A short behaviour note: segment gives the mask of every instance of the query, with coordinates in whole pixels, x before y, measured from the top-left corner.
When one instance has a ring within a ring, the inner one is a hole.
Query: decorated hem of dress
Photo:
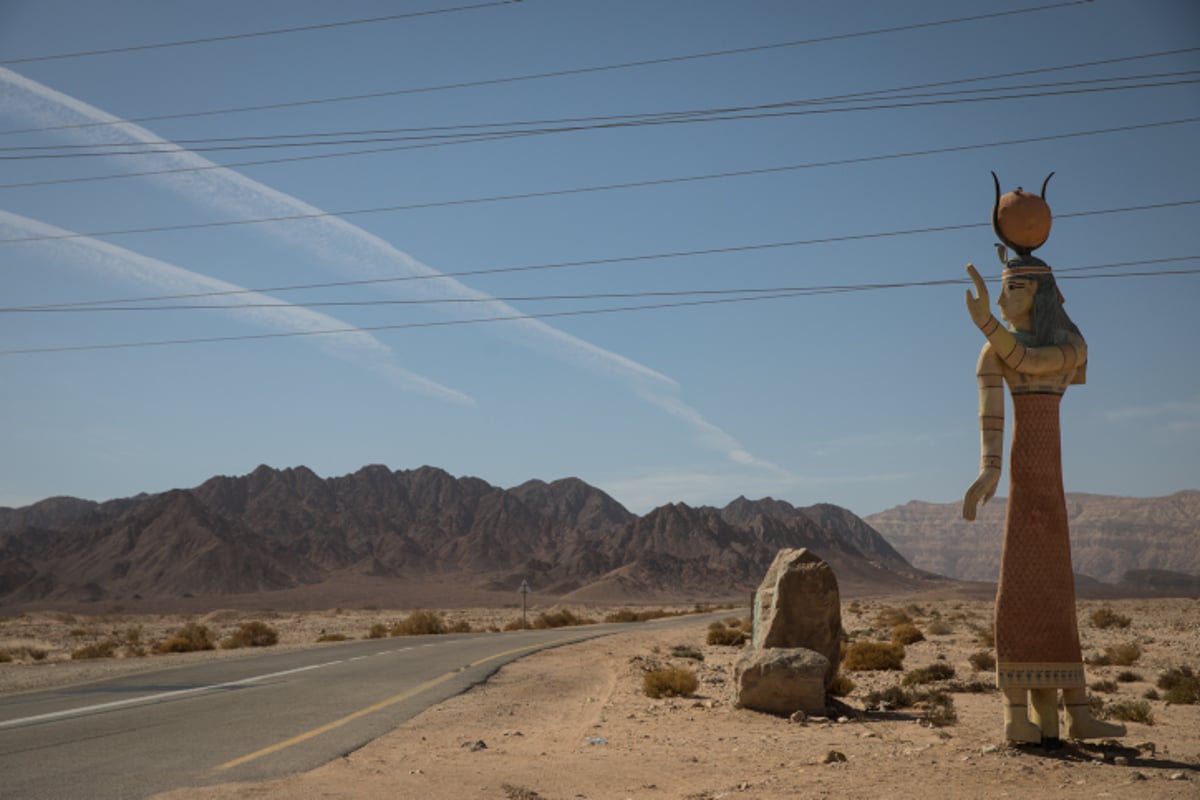
[[[998,662],[996,669],[997,686],[1001,689],[1070,688],[1082,688],[1086,686],[1084,670],[1082,662]]]

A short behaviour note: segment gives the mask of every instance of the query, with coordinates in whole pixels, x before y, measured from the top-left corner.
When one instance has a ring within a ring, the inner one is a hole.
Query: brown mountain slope
[[[797,509],[780,501],[739,499],[724,509],[669,504],[638,518],[601,491],[573,477],[552,482],[530,481],[507,491],[472,477],[457,478],[431,466],[403,472],[371,465],[349,475],[324,480],[305,467],[279,470],[261,466],[246,476],[217,476],[194,488],[99,504],[58,499],[49,507],[5,510],[5,519],[17,526],[0,535],[0,604],[175,600],[181,597],[318,594],[335,598],[348,588],[403,586],[413,591],[425,584],[510,593],[525,579],[544,595],[584,597],[603,601],[742,598],[753,588],[780,547],[809,547],[831,562],[845,581],[883,591],[919,585],[929,577],[918,574],[872,529],[848,511],[831,506]]]
[[[1129,570],[1159,570],[1200,576],[1200,491],[1184,491],[1166,497],[1137,498],[1067,493],[1074,572],[1110,583],[1120,582]],[[977,522],[962,521],[959,504],[933,504],[916,501],[866,517],[865,521],[885,536],[914,566],[961,580],[995,581],[998,574],[1006,500],[998,497],[982,509]]]

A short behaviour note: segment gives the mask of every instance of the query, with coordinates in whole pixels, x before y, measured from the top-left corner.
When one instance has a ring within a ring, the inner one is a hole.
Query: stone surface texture
[[[816,554],[805,548],[780,550],[756,592],[753,614],[754,632],[751,647],[755,650],[778,648],[806,648],[823,656],[827,664],[825,687],[833,681],[840,658],[840,648],[842,631],[839,589],[833,569]]]
[[[832,665],[823,655],[807,648],[778,648],[762,649],[746,648],[735,666],[735,705],[742,707],[785,716],[801,710],[808,715],[825,715],[826,675]]]

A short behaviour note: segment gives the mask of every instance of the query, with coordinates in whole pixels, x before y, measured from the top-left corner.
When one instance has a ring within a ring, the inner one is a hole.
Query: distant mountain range
[[[1185,491],[1163,497],[1139,498],[1067,493],[1074,572],[1104,582],[1148,586],[1179,583],[1200,587],[1200,493],[1200,491]],[[963,521],[959,503],[935,504],[914,501],[864,518],[918,568],[965,581],[993,581],[997,580],[1007,500],[998,497],[983,507],[976,522]]]
[[[0,508],[0,606],[47,606],[92,603],[148,605],[179,598],[257,598],[258,602],[342,604],[378,597],[432,598],[426,602],[487,602],[490,592],[509,600],[524,579],[542,596],[580,602],[677,602],[685,600],[747,599],[780,547],[809,547],[833,566],[845,591],[899,591],[939,584],[940,579],[916,569],[869,525],[847,510],[826,504],[799,509],[783,501],[737,499],[722,509],[669,504],[637,517],[603,492],[573,477],[547,483],[536,479],[507,490],[428,466],[404,472],[372,465],[346,476],[324,479],[304,467],[279,470],[262,465],[244,477],[214,477],[200,486],[97,503],[61,496],[19,509]]]

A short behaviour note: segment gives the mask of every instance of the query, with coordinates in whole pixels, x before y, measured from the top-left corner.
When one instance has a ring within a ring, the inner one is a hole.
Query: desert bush
[[[674,657],[691,659],[699,661],[704,661],[704,656],[702,652],[693,646],[687,645],[676,645],[672,648],[671,655]]]
[[[1097,680],[1088,685],[1088,688],[1094,691],[1108,693],[1114,693],[1117,691],[1118,687],[1116,682],[1112,680]]]
[[[325,642],[336,642],[347,641],[350,637],[341,633],[323,633],[325,634],[320,634],[316,640],[318,643]]]
[[[901,670],[905,652],[903,645],[892,643],[870,642],[857,642],[850,645],[846,650],[842,665],[844,669],[851,671]]]
[[[881,690],[874,690],[868,693],[864,700],[864,704],[868,710],[887,710],[899,708],[909,708],[915,703],[913,691],[896,686],[891,686]]]
[[[913,623],[903,623],[893,627],[891,637],[893,642],[902,645],[908,645],[925,640],[923,633]]]
[[[941,619],[935,619],[926,626],[926,631],[932,635],[947,635],[953,633],[953,627],[947,622]]]
[[[74,660],[98,659],[103,658],[110,658],[115,655],[115,651],[119,643],[111,639],[105,639],[77,649],[72,652],[71,657]]]
[[[1130,721],[1150,725],[1154,725],[1154,718],[1149,704],[1143,700],[1123,700],[1108,706],[1107,715],[1111,718],[1123,721]]]
[[[1157,688],[1165,690],[1163,698],[1168,704],[1185,705],[1200,704],[1200,681],[1190,667],[1183,666],[1170,669],[1160,675],[1157,681]]]
[[[1135,642],[1130,642],[1106,647],[1103,654],[1110,664],[1117,666],[1129,666],[1133,664],[1141,657],[1142,653],[1140,646]]]
[[[650,698],[673,697],[688,697],[699,687],[699,682],[694,672],[687,669],[676,667],[665,667],[646,672],[643,679],[643,693]]]
[[[374,623],[370,628],[366,638],[371,639],[375,639],[386,638],[388,635],[388,627],[382,623]]]
[[[1116,677],[1116,681],[1120,683],[1128,683],[1139,682],[1143,680],[1142,675],[1136,672],[1127,670],[1120,672]]]
[[[42,661],[46,659],[49,653],[45,649],[28,646],[21,647],[21,653],[34,661]]]
[[[954,678],[956,674],[953,666],[943,662],[938,662],[928,666],[912,670],[905,674],[901,684],[907,686],[925,684]]]
[[[272,646],[278,643],[278,633],[275,629],[263,622],[255,620],[243,623],[221,643],[222,649],[236,649],[246,647],[259,647]]]
[[[594,624],[593,620],[576,615],[567,608],[556,612],[542,612],[533,620],[532,627],[538,629],[546,629]]]
[[[408,616],[396,623],[390,630],[391,636],[406,636],[443,634],[447,632],[444,621],[440,613],[424,610],[414,610]]]
[[[891,629],[899,625],[913,623],[913,618],[905,611],[900,609],[884,606],[874,618],[874,625],[881,628]]]
[[[520,619],[515,619],[505,624],[503,631],[511,631],[529,629],[533,627]]]
[[[630,609],[625,608],[608,614],[604,618],[604,623],[629,623],[642,621],[640,614]]]
[[[835,697],[847,697],[856,687],[854,681],[846,675],[839,673],[833,680],[827,690],[829,694]]]
[[[974,628],[977,643],[986,647],[991,648],[995,648],[995,639],[994,622],[989,624],[986,628]]]
[[[1132,623],[1129,617],[1119,614],[1106,606],[1093,612],[1090,616],[1091,624],[1098,629],[1119,628],[1127,628]]]
[[[966,693],[970,694],[985,693],[989,693],[999,691],[998,687],[993,683],[975,680],[967,682],[959,681],[952,681],[944,685],[945,691],[956,693]]]
[[[941,690],[932,690],[927,692],[918,693],[915,704],[922,710],[921,721],[932,727],[943,727],[954,724],[958,721],[953,696],[948,692]]]
[[[1142,695],[1144,699],[1157,701],[1161,699],[1159,694],[1156,689],[1152,688],[1148,688]]]
[[[988,671],[994,669],[996,665],[996,659],[989,651],[978,651],[969,656],[968,661],[975,670],[980,671]]]
[[[190,622],[178,630],[175,635],[156,644],[153,649],[155,653],[177,653],[210,650],[216,649],[209,630],[205,625]]]
[[[447,627],[447,632],[452,633],[471,633],[473,630],[470,624],[467,620],[458,620]]]
[[[741,647],[746,641],[748,637],[745,630],[729,628],[721,623],[713,623],[709,628],[706,637],[706,643],[710,645]]]
[[[13,661],[13,656],[6,651],[0,650],[0,663],[9,663]]]

